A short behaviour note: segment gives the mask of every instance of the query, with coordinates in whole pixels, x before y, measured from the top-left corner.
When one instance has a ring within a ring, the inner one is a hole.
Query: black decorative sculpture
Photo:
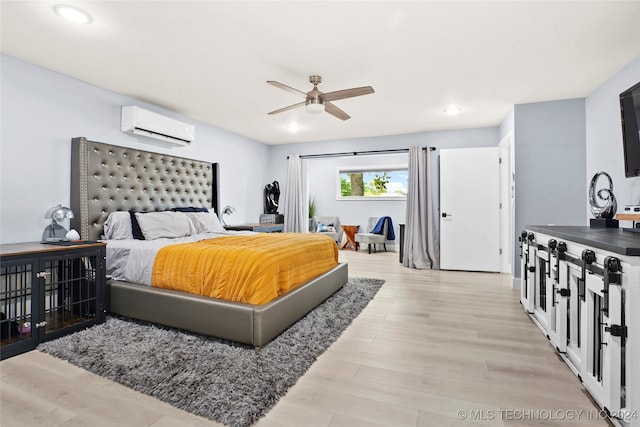
[[[279,185],[278,181],[273,181],[273,183],[267,184],[264,188],[264,214],[277,214],[278,212],[279,201],[280,193]]]
[[[593,176],[589,188],[589,198],[590,208],[594,219],[589,220],[591,227],[618,227],[618,221],[614,218],[617,211],[617,202],[613,192],[613,183],[609,174],[603,171],[600,171]],[[608,181],[608,188],[602,188],[596,191],[596,185],[600,176],[604,176]],[[596,199],[596,196],[605,203],[601,206]]]
[[[610,175],[603,171],[600,171],[594,175],[591,181],[589,189],[589,200],[592,214],[596,218],[605,218],[610,219],[614,217],[617,211],[617,202],[613,193],[613,184]],[[601,176],[607,177],[608,183],[608,188],[602,188],[596,192],[596,186],[598,179]],[[596,199],[596,194],[599,199],[605,202],[603,206],[599,205]]]

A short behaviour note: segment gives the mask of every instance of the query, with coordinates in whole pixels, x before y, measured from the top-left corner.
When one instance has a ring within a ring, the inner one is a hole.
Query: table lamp
[[[66,240],[67,230],[57,222],[65,219],[74,217],[73,213],[70,209],[59,204],[47,210],[44,217],[51,220],[51,224],[45,228],[42,237],[42,241],[57,241]]]
[[[221,220],[223,226],[227,225],[224,220],[224,216],[226,215],[230,215],[236,212],[234,208],[232,206],[228,205],[223,208],[220,220]]]

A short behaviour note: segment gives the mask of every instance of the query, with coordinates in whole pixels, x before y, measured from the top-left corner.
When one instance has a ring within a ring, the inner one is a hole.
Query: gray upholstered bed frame
[[[99,240],[103,233],[103,224],[110,212],[121,210],[150,211],[189,206],[215,208],[218,213],[218,168],[215,164],[96,142],[81,137],[72,139],[71,208],[76,216],[70,225],[80,232],[82,239]],[[348,265],[342,262],[330,271],[264,305],[254,305],[232,302],[121,281],[107,281],[106,308],[113,313],[207,335],[253,345],[260,348],[343,286],[348,280]]]

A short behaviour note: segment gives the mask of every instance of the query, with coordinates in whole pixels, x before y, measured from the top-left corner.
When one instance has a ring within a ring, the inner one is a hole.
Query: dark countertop
[[[586,226],[525,226],[525,229],[535,232],[543,233],[557,238],[575,242],[623,255],[632,256],[640,256],[640,232],[631,231],[620,228],[593,228]]]

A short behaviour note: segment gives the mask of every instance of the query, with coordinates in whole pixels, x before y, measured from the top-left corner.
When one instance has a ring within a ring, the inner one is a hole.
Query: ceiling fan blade
[[[302,94],[306,99],[307,94],[304,92],[298,90],[289,86],[283,84],[276,81],[267,81],[267,83],[282,89],[286,91],[291,92],[297,94]]]
[[[366,87],[361,87],[341,90],[325,93],[321,96],[324,101],[333,101],[353,97],[374,93],[374,89],[370,86],[364,86]]]
[[[295,108],[300,107],[305,105],[305,101],[298,103],[279,109],[268,113],[270,115],[271,115],[279,113],[290,110]]]
[[[342,120],[346,120],[350,118],[350,116],[345,112],[333,104],[325,101],[324,103],[325,111],[326,112]]]

